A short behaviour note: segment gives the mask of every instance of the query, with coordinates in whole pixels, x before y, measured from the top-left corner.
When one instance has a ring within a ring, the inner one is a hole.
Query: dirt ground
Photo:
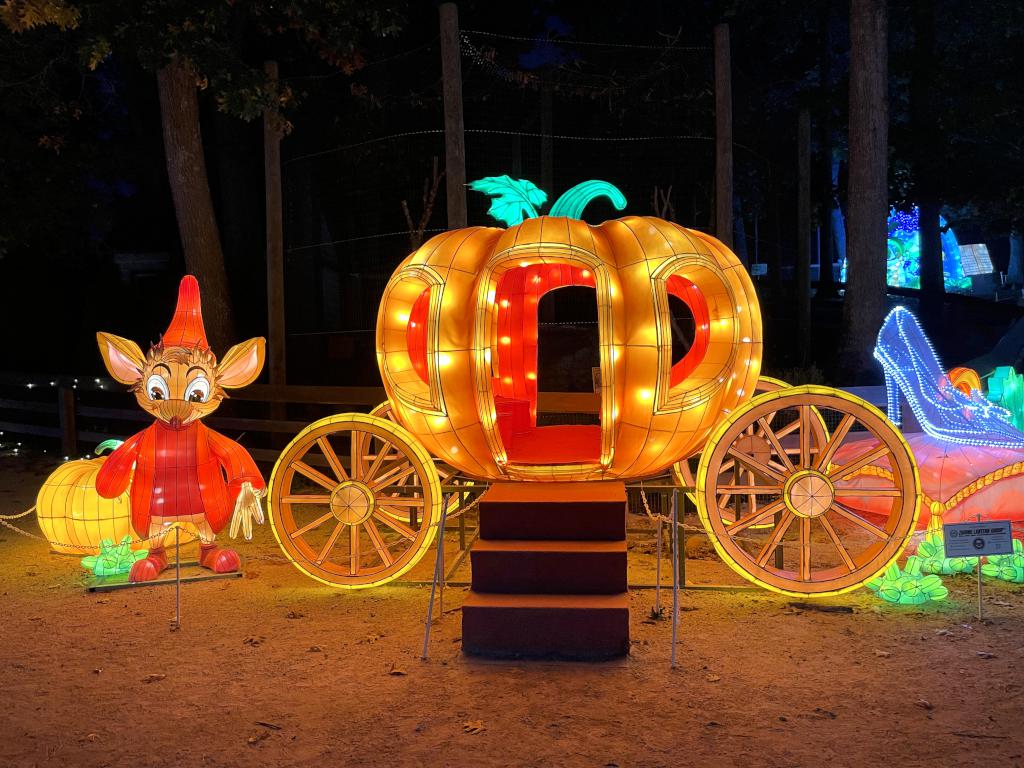
[[[873,766],[1024,765],[1024,675],[1016,669],[1024,656],[1024,588],[987,582],[984,623],[974,621],[975,581],[947,578],[951,599],[937,608],[901,608],[883,604],[864,591],[825,602],[853,613],[795,609],[788,598],[753,589],[683,591],[677,669],[670,669],[671,624],[650,619],[654,589],[631,590],[632,648],[629,658],[609,663],[486,662],[461,655],[459,607],[466,587],[452,586],[445,593],[445,614],[432,628],[429,661],[420,660],[429,590],[422,586],[391,586],[363,592],[338,592],[311,581],[286,562],[266,526],[243,544],[244,579],[185,584],[182,628],[171,632],[175,591],[168,586],[90,594],[75,559],[47,554],[46,546],[0,527],[0,766],[316,766],[321,765],[478,766]],[[0,460],[0,514],[29,508],[47,467],[45,461],[3,456]],[[737,583],[697,540],[687,570],[690,583]],[[630,582],[653,582],[652,536],[630,536]],[[456,532],[446,540],[451,564],[460,552]],[[409,580],[429,578],[430,563],[424,561]],[[465,564],[452,577],[458,585],[469,575]]]

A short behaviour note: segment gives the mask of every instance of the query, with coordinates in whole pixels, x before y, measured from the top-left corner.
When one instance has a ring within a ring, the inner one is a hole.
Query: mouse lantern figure
[[[252,521],[263,523],[262,499],[266,486],[253,459],[241,445],[205,426],[201,420],[218,408],[227,388],[241,388],[255,381],[264,363],[265,339],[254,338],[233,346],[219,362],[209,347],[203,324],[198,281],[190,274],[181,280],[175,314],[161,340],[144,355],[137,343],[105,332],[96,335],[105,366],[114,380],[130,386],[140,406],[157,420],[119,446],[99,470],[95,488],[103,498],[114,498],[130,488],[131,522],[136,535],[151,542],[148,556],[134,563],[129,578],[134,582],[155,580],[168,565],[163,536],[176,524],[189,524],[200,537],[200,565],[217,573],[235,572],[241,566],[237,552],[215,544],[215,537],[231,520],[230,536],[236,536],[240,526],[246,538],[251,538]]]

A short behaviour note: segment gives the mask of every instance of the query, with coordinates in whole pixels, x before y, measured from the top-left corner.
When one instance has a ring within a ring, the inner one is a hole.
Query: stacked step
[[[472,588],[463,605],[463,650],[468,654],[498,657],[600,659],[626,655],[629,647],[629,627],[626,556],[626,495],[623,483],[510,483],[495,483],[483,496],[480,503],[480,537],[471,551]]]

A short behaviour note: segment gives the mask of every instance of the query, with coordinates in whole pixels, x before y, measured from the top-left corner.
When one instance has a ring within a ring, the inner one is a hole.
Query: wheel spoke
[[[753,494],[760,495],[772,495],[781,493],[782,489],[782,485],[761,485],[757,484],[747,485],[729,485],[721,484],[716,487],[717,493],[721,495]]]
[[[362,442],[361,435],[367,434],[354,429],[350,433],[350,475],[352,480],[359,480],[363,478],[362,467]]]
[[[296,460],[292,464],[295,470],[328,490],[333,490],[337,487],[338,483],[319,471],[301,461]]]
[[[880,539],[888,539],[889,535],[885,530],[878,527],[838,503],[833,503],[830,508],[845,519],[851,522],[872,535]]]
[[[850,572],[856,571],[856,566],[852,558],[841,541],[838,534],[826,516],[822,515],[818,519],[837,551]]]
[[[858,458],[839,467],[829,474],[833,483],[840,481],[860,469],[874,461],[889,453],[888,447],[883,443],[875,448],[863,454]]]
[[[774,430],[775,435],[780,439],[789,435],[800,426],[800,419],[798,418],[785,426],[777,430]]]
[[[795,471],[795,468],[791,460],[781,444],[778,437],[763,416],[757,421],[763,432],[764,436],[771,444],[773,449],[789,472]]]
[[[390,473],[370,485],[370,490],[376,493],[388,485],[397,483],[399,480],[412,474],[416,471],[416,467],[410,464],[397,474]]]
[[[830,437],[824,449],[819,455],[814,467],[820,471],[827,471],[828,464],[843,441],[856,420],[854,416],[847,414],[842,419],[836,429]]]
[[[751,514],[737,520],[733,523],[727,526],[727,530],[730,536],[734,536],[740,532],[752,526],[765,522],[772,517],[785,506],[784,501],[778,500]]]
[[[315,561],[318,566],[321,565],[334,546],[344,527],[345,527],[345,523],[339,522],[334,529]]]
[[[387,485],[395,485],[399,486],[405,483],[406,478],[410,477],[410,473],[403,473],[403,470],[409,469],[411,465],[408,461],[403,459],[392,466],[379,477],[375,479],[371,485],[375,487],[382,488]]]
[[[294,538],[299,537],[322,524],[329,519],[333,517],[333,512],[328,512],[328,513],[320,517],[291,533],[291,537]]]
[[[867,488],[851,487],[838,489],[836,490],[837,495],[845,497],[900,497],[904,494],[902,490],[894,488]]]
[[[326,436],[322,436],[317,439],[317,443],[325,458],[340,482],[344,482],[349,480],[349,475],[345,470],[340,460]]]
[[[331,500],[330,495],[303,495],[287,495],[281,500],[285,503],[290,504],[329,504]]]
[[[799,460],[801,468],[805,468],[810,466],[810,434],[809,421],[810,407],[802,404],[799,408],[799,435],[800,455]]]
[[[762,549],[755,561],[758,566],[763,568],[781,542],[795,516],[788,508],[776,526],[769,540]]]
[[[378,497],[377,502],[378,506],[422,507],[425,503],[423,498],[401,497]]]
[[[359,572],[360,558],[360,532],[361,526],[357,525],[350,525],[350,575],[356,576]]]
[[[373,479],[383,463],[389,450],[392,446],[391,442],[387,440],[382,440],[383,444],[366,473],[362,479],[369,484]]]
[[[811,518],[800,518],[800,555],[799,559],[800,565],[800,580],[806,582],[811,580]]]
[[[384,513],[380,513],[380,510],[375,510],[372,516],[400,534],[404,537],[410,540],[414,540],[416,536],[415,531],[399,521]]]
[[[780,484],[784,484],[786,479],[784,474],[755,458],[734,449],[730,448],[729,453],[735,460],[760,474],[773,480]]]
[[[372,544],[386,567],[390,565],[395,561],[387,547],[378,529],[372,519],[368,519],[363,523]]]

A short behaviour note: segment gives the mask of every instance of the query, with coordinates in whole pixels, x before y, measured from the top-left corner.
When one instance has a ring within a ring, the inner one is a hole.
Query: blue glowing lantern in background
[[[888,243],[887,284],[892,287],[920,289],[920,252],[919,209],[915,206],[909,211],[901,211],[891,208],[888,220]],[[971,291],[971,280],[964,273],[961,261],[959,244],[952,228],[948,227],[945,219],[940,216],[940,225],[943,229],[940,235],[945,285],[947,291]],[[844,260],[841,271],[841,280],[846,281],[846,261]]]

